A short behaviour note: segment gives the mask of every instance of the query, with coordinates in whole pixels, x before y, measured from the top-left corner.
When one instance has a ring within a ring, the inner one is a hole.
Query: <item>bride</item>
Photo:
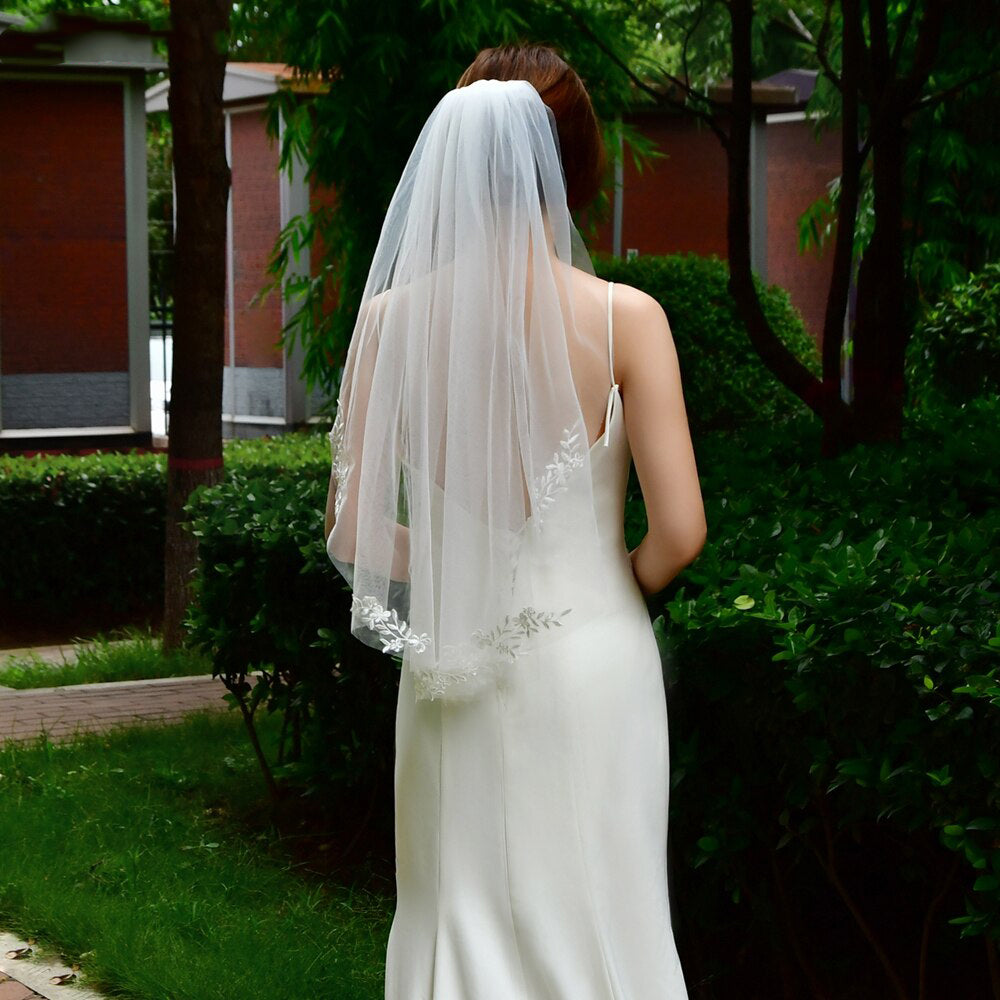
[[[388,209],[346,360],[331,437],[332,469],[326,516],[327,554],[351,587],[352,634],[402,660],[396,720],[395,794],[397,903],[386,955],[385,1000],[678,1000],[688,997],[671,925],[666,856],[669,768],[666,707],[659,655],[644,597],[659,591],[701,550],[707,530],[674,346],[662,307],[646,293],[596,278],[569,213],[593,197],[602,177],[603,157],[597,121],[580,78],[555,52],[543,46],[510,46],[482,51],[425,123]],[[639,546],[628,553],[623,534],[624,487],[634,460],[650,525]]]

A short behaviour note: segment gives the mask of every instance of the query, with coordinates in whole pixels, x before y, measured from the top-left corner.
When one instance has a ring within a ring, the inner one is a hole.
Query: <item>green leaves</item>
[[[940,302],[928,309],[918,325],[907,347],[908,382],[915,397],[920,398],[935,394],[959,405],[970,399],[1000,392],[1000,262],[985,265],[982,271],[955,285]],[[975,544],[972,538],[967,538],[964,544]]]
[[[631,261],[597,258],[594,267],[601,278],[623,282],[645,291],[660,302],[668,316],[680,359],[689,421],[695,436],[717,429],[759,428],[763,434],[769,425],[805,410],[798,400],[777,383],[756,354],[727,289],[728,267],[722,260],[689,254],[639,257]],[[815,374],[820,370],[815,343],[784,291],[775,286],[758,287],[765,314],[778,335]],[[783,528],[771,522],[769,526],[779,534]]]
[[[716,899],[729,898],[734,885],[768,895],[754,868],[780,848],[790,866],[810,863],[811,849],[825,849],[817,826],[828,822],[835,836],[865,852],[885,838],[917,854],[928,838],[940,837],[941,851],[961,854],[960,883],[977,903],[960,927],[966,936],[1000,926],[1000,840],[994,819],[1000,788],[1000,577],[994,553],[1000,551],[1000,400],[993,397],[950,410],[935,408],[913,413],[902,448],[860,447],[834,461],[810,458],[807,425],[794,423],[735,435],[705,435],[696,442],[710,536],[699,558],[683,572],[662,601],[672,647],[671,727],[685,775],[672,792],[672,837],[698,875],[702,893],[713,884]],[[906,884],[902,859],[881,874],[888,884]],[[720,846],[708,851],[708,835]]]
[[[188,506],[193,532],[198,539],[200,564],[187,621],[192,641],[210,653],[216,670],[250,719],[258,710],[283,713],[285,732],[276,760],[268,762],[275,778],[305,794],[332,794],[343,788],[371,782],[391,765],[397,667],[390,658],[350,638],[350,613],[345,584],[327,558],[323,537],[323,514],[329,479],[330,451],[325,434],[286,435],[276,440],[231,442],[226,452],[227,480],[194,496]],[[256,667],[263,671],[250,688],[246,678]]]
[[[0,458],[0,602],[55,617],[86,608],[114,619],[138,611],[155,611],[162,600],[166,454],[130,453]],[[251,489],[253,510],[265,510],[269,479],[286,471],[325,482],[329,474],[329,446],[324,434],[288,434],[279,439],[228,442],[224,451],[228,476],[261,477],[266,483],[262,490]],[[232,538],[243,530],[243,520],[219,509],[218,517],[195,526],[195,534],[206,529]],[[197,503],[204,491],[200,489],[191,502]],[[219,508],[218,496],[209,502]]]
[[[543,39],[559,48],[587,84],[600,119],[610,123],[634,100],[633,88],[618,59],[628,62],[639,40],[623,28],[622,11],[603,4],[571,7],[528,0],[457,2],[453,0],[383,0],[376,4],[342,0],[278,0],[268,6],[272,39],[279,40],[283,62],[323,80],[325,86],[304,101],[289,89],[278,92],[271,102],[270,118],[275,136],[280,130],[282,167],[301,157],[318,194],[306,215],[289,223],[274,250],[270,270],[274,283],[300,306],[284,333],[286,343],[302,344],[306,378],[332,397],[386,209],[421,126],[444,93],[451,88],[479,49],[528,38]],[[312,273],[303,277],[293,263],[306,244],[312,249]],[[329,211],[333,196],[335,191],[337,212]]]

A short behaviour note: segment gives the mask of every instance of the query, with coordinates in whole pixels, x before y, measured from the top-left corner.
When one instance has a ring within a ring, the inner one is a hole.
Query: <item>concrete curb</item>
[[[107,1000],[104,996],[93,991],[81,984],[82,973],[78,971],[75,980],[68,984],[58,985],[50,983],[51,978],[73,972],[70,966],[58,960],[56,956],[48,954],[36,944],[32,945],[10,933],[0,931],[0,972],[10,977],[12,981],[25,987],[46,1000]],[[6,952],[26,947],[32,947],[32,955],[26,958],[14,959],[6,958]]]

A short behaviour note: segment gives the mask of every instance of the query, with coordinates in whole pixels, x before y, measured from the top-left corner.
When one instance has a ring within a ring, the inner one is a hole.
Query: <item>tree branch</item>
[[[825,846],[825,858],[816,851],[814,852],[830,883],[846,906],[862,934],[875,953],[898,1000],[909,1000],[908,992],[881,943],[840,876],[838,867],[832,827],[825,796],[820,793],[815,799],[822,821]]]
[[[841,76],[836,73],[829,61],[827,47],[831,25],[831,15],[833,0],[826,0],[823,22],[816,43],[816,52],[818,60],[826,76],[839,91],[843,92],[843,85]]]
[[[918,1000],[926,1000],[927,994],[926,971],[931,928],[937,911],[950,889],[958,869],[959,863],[962,859],[962,855],[956,854],[947,874],[938,892],[930,902],[925,913],[922,929],[918,974]]]
[[[842,68],[841,181],[832,267],[824,317],[822,351],[823,391],[829,399],[840,399],[841,362],[844,324],[854,265],[854,241],[860,190],[860,171],[866,153],[858,149],[859,107],[858,82],[861,40],[856,22],[860,20],[859,0],[843,0],[843,22]],[[832,454],[842,446],[847,419],[839,426],[832,425],[824,430],[824,454]]]
[[[869,0],[870,49],[871,83],[873,95],[884,93],[891,76],[891,54],[889,42],[886,0]]]
[[[958,83],[940,91],[930,94],[911,104],[907,110],[907,114],[923,110],[940,102],[956,95],[973,83],[1000,74],[1000,65],[995,65],[988,69],[968,77]]]
[[[657,106],[668,106],[702,120],[713,132],[725,147],[729,141],[725,132],[718,124],[713,114],[691,104],[686,100],[679,100],[651,86],[643,80],[593,30],[575,7],[567,0],[556,0],[557,4],[587,38],[603,52],[628,78],[635,86],[654,100]],[[719,105],[706,96],[701,94],[685,82],[662,70],[658,70],[664,79],[677,88],[688,98],[702,102],[714,109]]]
[[[729,145],[727,149],[728,185],[727,239],[729,263],[729,288],[752,345],[763,362],[776,378],[816,413],[825,419],[830,406],[835,406],[841,401],[827,399],[822,385],[777,336],[764,313],[754,284],[750,248],[750,139],[752,119],[752,0],[733,0],[730,10],[732,33],[732,114]]]
[[[914,61],[909,74],[900,80],[900,97],[903,108],[910,105],[915,99],[928,79],[936,57],[943,25],[945,9],[944,0],[928,0],[918,31]]]
[[[815,45],[815,39],[798,16],[793,9],[789,7],[786,11],[788,20],[784,21],[779,19],[775,19],[774,23],[780,28],[811,45]]]
[[[705,4],[704,0],[700,0],[696,17],[692,19],[687,29],[684,33],[684,38],[681,51],[682,65],[685,81],[690,81],[691,75],[689,70],[688,53],[691,40],[695,32],[700,25],[705,13]]]
[[[778,904],[787,937],[800,971],[807,981],[813,1000],[829,1000],[829,993],[820,983],[818,974],[803,947],[787,896],[784,876],[778,858],[778,852],[773,850],[769,852],[773,879],[776,890]]]
[[[871,113],[871,121],[867,138],[863,148],[863,155],[866,156],[871,147],[877,144],[886,122],[908,113],[916,102],[917,96],[929,77],[937,52],[945,10],[943,0],[927,0],[927,7],[921,21],[916,45],[917,49],[910,73],[903,78],[887,77],[882,82],[879,90],[869,96],[868,103]]]

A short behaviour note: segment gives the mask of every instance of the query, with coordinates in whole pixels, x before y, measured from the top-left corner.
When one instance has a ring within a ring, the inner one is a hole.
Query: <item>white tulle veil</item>
[[[348,352],[331,437],[336,520],[326,551],[352,589],[352,633],[367,644],[402,657],[418,699],[466,700],[506,682],[530,649],[588,624],[603,606],[605,595],[586,426],[574,376],[604,344],[587,342],[575,325],[572,267],[592,268],[570,216],[553,116],[529,82],[482,80],[444,95],[419,134],[387,213]],[[557,571],[560,554],[573,552],[573,585]],[[537,657],[531,669],[544,669],[544,657]]]

